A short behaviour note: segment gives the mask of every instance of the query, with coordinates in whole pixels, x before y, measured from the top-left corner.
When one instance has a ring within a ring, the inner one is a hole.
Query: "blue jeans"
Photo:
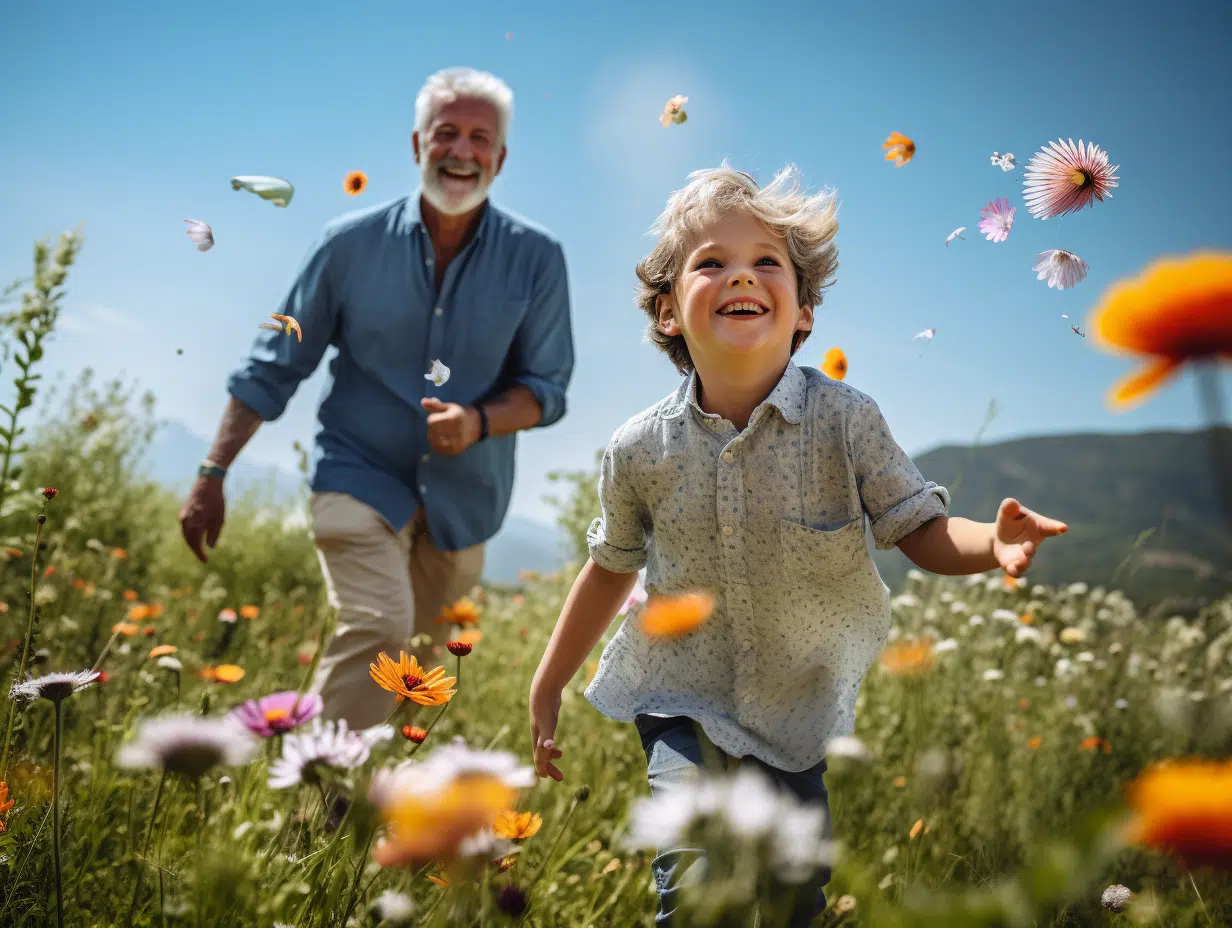
[[[689,771],[704,766],[702,741],[705,737],[697,723],[686,717],[661,718],[638,714],[635,721],[648,763],[648,779],[652,796],[689,775]],[[701,860],[702,852],[696,848],[657,848],[657,855],[652,862],[652,870],[660,906],[654,923],[660,926],[672,926],[678,891],[686,871]],[[822,779],[827,765],[824,760],[815,767],[796,773],[780,771],[751,756],[739,759],[742,764],[754,764],[777,785],[788,790],[802,801],[821,804],[826,810],[825,838],[832,836],[827,792]],[[789,928],[805,928],[827,907],[823,887],[830,881],[831,870],[827,867],[818,870],[812,879],[796,886],[778,884],[775,894],[796,891],[791,912]],[[707,757],[717,758],[725,770],[734,760],[706,740]]]

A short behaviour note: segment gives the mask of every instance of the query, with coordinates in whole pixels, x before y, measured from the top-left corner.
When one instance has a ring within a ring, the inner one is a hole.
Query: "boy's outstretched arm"
[[[938,517],[927,522],[901,539],[896,546],[922,570],[944,575],[968,575],[1003,567],[1015,579],[1026,573],[1043,539],[1065,533],[1068,529],[1066,524],[1038,514],[1024,507],[1011,497],[1000,504],[995,523],[983,523],[956,517]]]
[[[638,573],[616,573],[601,567],[589,559],[573,584],[531,684],[529,706],[532,743],[536,772],[541,777],[549,776],[558,781],[564,780],[563,773],[552,763],[563,755],[554,740],[563,690],[595,646],[634,587]]]

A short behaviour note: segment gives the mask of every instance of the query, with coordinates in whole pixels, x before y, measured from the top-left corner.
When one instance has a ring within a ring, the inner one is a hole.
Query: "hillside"
[[[1142,531],[1155,530],[1122,568],[1115,584],[1144,609],[1154,606],[1188,613],[1200,598],[1214,598],[1232,589],[1232,540],[1219,518],[1206,433],[1161,431],[1126,435],[1084,434],[1040,436],[977,447],[944,446],[918,456],[914,461],[926,478],[952,489],[952,515],[989,522],[1003,497],[1015,497],[1034,510],[1067,521],[1070,532],[1044,545],[1031,570],[1031,580],[1051,585],[1082,580],[1093,586],[1110,584]],[[886,583],[896,590],[911,564],[899,551],[875,552],[875,559]]]

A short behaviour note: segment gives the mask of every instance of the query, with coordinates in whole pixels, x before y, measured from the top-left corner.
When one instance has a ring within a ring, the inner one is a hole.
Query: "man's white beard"
[[[485,179],[482,170],[479,176],[478,183],[474,189],[460,196],[444,188],[439,179],[439,163],[430,163],[425,159],[421,165],[421,183],[423,196],[436,210],[446,215],[462,215],[475,209],[486,199],[492,178]]]

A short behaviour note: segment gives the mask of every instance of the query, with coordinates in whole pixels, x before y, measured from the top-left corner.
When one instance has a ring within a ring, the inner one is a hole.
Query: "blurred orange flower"
[[[919,818],[913,825],[909,832],[909,839],[914,839],[922,832],[927,833],[928,829],[924,820]]]
[[[419,866],[433,860],[446,861],[456,856],[460,843],[483,828],[491,827],[500,814],[513,806],[518,794],[498,777],[487,774],[472,774],[457,777],[442,789],[431,791],[404,792],[393,797],[382,810],[382,816],[390,825],[389,836],[374,848],[373,858],[380,866]]]
[[[344,190],[349,195],[356,196],[363,192],[367,185],[367,175],[361,169],[348,172],[344,180]]]
[[[1110,744],[1106,740],[1096,736],[1090,736],[1083,739],[1080,745],[1080,749],[1086,751],[1095,751],[1102,750],[1104,754],[1110,752]]]
[[[888,672],[897,676],[917,676],[926,672],[934,667],[935,661],[932,639],[926,638],[918,639],[899,639],[889,644],[879,655],[879,664]]]
[[[146,605],[138,603],[129,608],[127,615],[128,621],[137,622],[143,620],[149,617],[149,609]]]
[[[199,676],[208,681],[228,684],[237,682],[245,676],[245,672],[241,667],[231,664],[225,664],[210,668],[204,668],[199,672]]]
[[[642,631],[652,637],[680,637],[693,631],[709,618],[715,606],[715,598],[709,593],[702,590],[673,596],[655,596],[648,600],[639,620]]]
[[[148,656],[153,659],[163,656],[172,655],[177,652],[177,646],[164,644],[159,645],[151,649]]]
[[[1138,276],[1120,281],[1106,291],[1087,323],[1096,341],[1106,348],[1147,357],[1147,365],[1114,385],[1107,398],[1113,411],[1123,411],[1141,402],[1175,374],[1185,362],[1196,359],[1221,357],[1232,361],[1232,252],[1202,251],[1180,258],[1162,258],[1145,268]]]
[[[123,598],[128,601],[136,601],[138,598],[138,594],[135,590],[127,589],[122,594]]]
[[[1034,624],[1035,619],[1032,612],[1028,611],[1019,616],[1018,620],[1021,624],[1028,625]]]
[[[833,347],[827,351],[819,368],[825,374],[832,379],[843,381],[848,370],[848,363],[844,353],[839,347]]]
[[[1173,854],[1188,867],[1197,868],[1208,864],[1225,869],[1232,867],[1232,760],[1172,759],[1149,766],[1128,788],[1128,800],[1134,814],[1123,835],[1128,843],[1152,848]]]
[[[913,140],[896,131],[888,136],[882,146],[886,151],[885,160],[894,160],[896,168],[903,166],[911,160],[916,150],[916,146]]]
[[[148,604],[147,609],[148,609],[147,618],[150,619],[154,619],[159,617],[164,613],[165,607],[161,604],[156,602]]]
[[[128,552],[123,548],[112,548],[111,556],[116,559],[128,559]]]
[[[44,577],[50,577],[57,571],[57,567],[54,565],[48,565],[44,571]]]
[[[1015,578],[1006,573],[1002,576],[1002,582],[1004,587],[1009,590],[1015,590],[1024,587],[1027,581],[1025,576],[1020,578]]]
[[[135,623],[127,622],[120,622],[112,626],[112,633],[127,637],[138,633],[139,628]]]
[[[443,608],[440,616],[437,620],[437,624],[443,624],[474,625],[478,624],[480,617],[480,611],[474,601],[468,597],[463,597],[456,602]]]
[[[479,643],[483,637],[483,632],[477,629],[465,629],[458,634],[455,640],[461,643],[475,645]]]
[[[1027,745],[1029,749],[1035,750],[1040,748],[1042,744],[1042,740],[1040,736],[1033,736],[1028,740]]]
[[[3,549],[6,555],[7,554],[9,558],[14,559],[21,558],[23,554],[22,550],[14,547],[7,547]]]
[[[9,799],[9,788],[7,782],[0,780],[0,815],[7,813],[15,805],[15,800]],[[4,822],[0,819],[0,833],[5,830]]]
[[[517,841],[531,837],[539,831],[543,823],[542,817],[538,813],[532,812],[519,812],[512,810],[508,810],[498,815],[492,827],[496,837]]]
[[[259,617],[260,613],[260,608],[255,605],[242,605],[239,611],[240,617],[251,620]]]

